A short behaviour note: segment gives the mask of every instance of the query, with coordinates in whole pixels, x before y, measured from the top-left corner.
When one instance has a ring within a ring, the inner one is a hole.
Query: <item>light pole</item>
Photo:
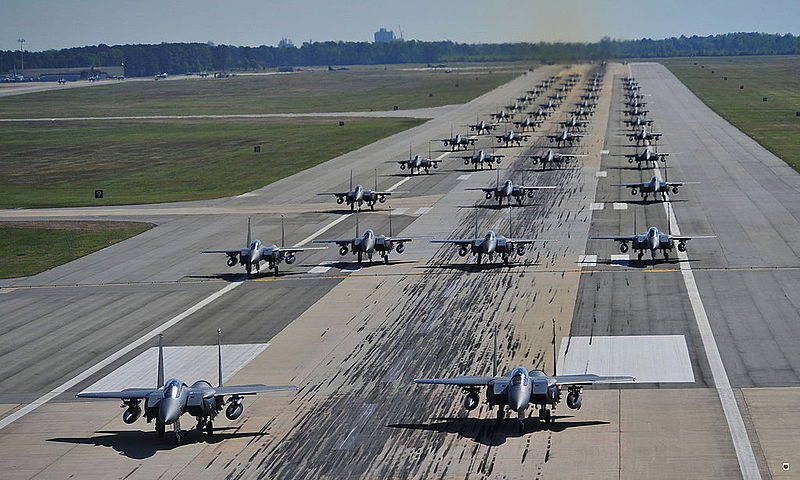
[[[21,60],[21,69],[23,72],[22,74],[24,75],[24,51],[23,44],[27,41],[23,38],[21,38],[16,41],[20,44]]]

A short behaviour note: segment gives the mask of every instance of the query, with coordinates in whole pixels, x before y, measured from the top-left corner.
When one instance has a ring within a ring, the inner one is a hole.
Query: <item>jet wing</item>
[[[618,241],[630,241],[639,240],[641,236],[637,235],[631,235],[627,236],[609,236],[591,237],[591,239],[613,240]]]
[[[334,195],[338,197],[343,197],[347,196],[350,192],[324,192],[316,194],[319,195]]]
[[[532,191],[544,189],[556,189],[560,187],[556,186],[516,186],[520,189],[524,191]]]
[[[393,242],[409,242],[413,241],[413,238],[409,237],[402,238],[400,237],[385,237],[386,240]]]
[[[520,244],[528,244],[536,242],[554,242],[558,240],[553,239],[541,239],[519,238],[507,238],[506,241],[507,243]]]
[[[369,191],[364,193],[369,193],[370,195],[389,196],[393,193],[392,192],[382,191]]]
[[[297,386],[290,385],[282,386],[270,386],[259,384],[249,385],[214,387],[214,396],[241,395],[252,395],[265,392],[286,391],[298,390]]]
[[[447,243],[463,245],[466,244],[470,244],[470,245],[477,241],[481,241],[484,239],[480,238],[482,239],[463,239],[441,240],[430,240],[431,243]]]
[[[685,235],[669,235],[669,238],[672,240],[686,241],[694,239],[706,239],[717,238],[717,235],[691,235],[693,236]]]
[[[589,385],[597,383],[622,383],[635,382],[636,378],[632,376],[601,376],[594,374],[575,374],[573,375],[563,375],[552,377],[555,381],[557,385]]]
[[[620,186],[628,188],[640,188],[647,185],[647,183],[631,183],[627,184],[612,184],[609,186]]]
[[[293,253],[300,252],[308,250],[320,250],[327,249],[327,247],[280,247],[273,250],[275,251],[287,253]]]
[[[203,253],[224,253],[228,255],[237,255],[241,254],[242,249],[236,249],[234,250],[205,250],[200,252]]]
[[[143,399],[155,395],[161,396],[163,394],[161,389],[143,388],[129,388],[120,391],[92,392],[80,393],[76,395],[76,398],[88,398],[111,399]]]
[[[360,239],[352,238],[347,239],[331,239],[315,240],[311,243],[334,243],[340,245],[349,245],[354,243]],[[324,246],[319,248],[325,248]]]
[[[414,379],[412,383],[419,384],[439,384],[444,385],[467,386],[484,386],[489,385],[489,383],[497,377],[490,376],[459,376],[454,378],[444,379]]]

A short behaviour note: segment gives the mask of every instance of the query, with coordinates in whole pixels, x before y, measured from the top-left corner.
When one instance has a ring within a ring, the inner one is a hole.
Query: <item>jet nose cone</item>
[[[522,390],[514,394],[510,400],[510,408],[517,412],[524,410],[528,405],[528,401],[524,396]]]
[[[159,410],[159,416],[165,425],[170,425],[174,423],[180,416],[181,412],[177,404],[171,399],[164,399],[161,403]]]

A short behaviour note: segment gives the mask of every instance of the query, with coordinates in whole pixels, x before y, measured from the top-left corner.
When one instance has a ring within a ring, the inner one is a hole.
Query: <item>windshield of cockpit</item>
[[[178,398],[179,394],[180,387],[180,383],[176,380],[172,380],[167,383],[165,387],[166,395],[171,398]]]

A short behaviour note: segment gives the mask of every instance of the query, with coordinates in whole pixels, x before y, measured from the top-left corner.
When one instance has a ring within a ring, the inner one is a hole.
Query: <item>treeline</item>
[[[571,62],[585,60],[685,56],[800,54],[800,36],[756,33],[731,33],[711,36],[674,37],[660,40],[613,40],[606,38],[596,43],[545,43],[463,44],[446,41],[438,42],[411,41],[387,43],[347,42],[324,42],[304,43],[301,47],[281,48],[268,46],[248,47],[194,43],[165,43],[154,45],[128,45],[110,46],[104,45],[25,53],[25,65],[29,68],[39,68],[116,65],[125,64],[126,76],[148,76],[163,72],[174,74],[189,72],[235,70],[259,70],[273,67],[413,63],[438,63],[462,61],[504,61],[527,60],[546,62]],[[0,72],[8,72],[20,67],[20,51],[0,51]]]

